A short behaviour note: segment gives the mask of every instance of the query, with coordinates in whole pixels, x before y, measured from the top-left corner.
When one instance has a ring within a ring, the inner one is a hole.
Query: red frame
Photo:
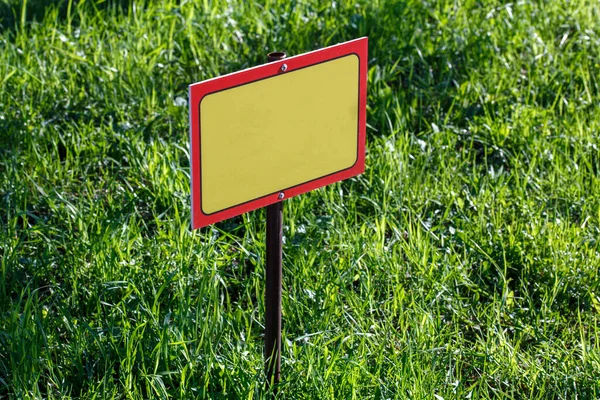
[[[347,42],[244,70],[190,85],[189,94],[191,157],[191,190],[192,212],[192,229],[196,229],[281,201],[278,196],[280,192],[284,192],[284,198],[289,198],[362,173],[365,167],[366,107],[366,103],[368,38],[364,37]],[[247,202],[212,214],[204,214],[201,208],[200,131],[200,109],[199,105],[203,97],[209,94],[236,86],[273,76],[345,56],[355,53],[359,59],[359,98],[358,133],[358,155],[357,162],[350,168],[289,188]],[[281,71],[281,64],[287,64],[286,72]]]

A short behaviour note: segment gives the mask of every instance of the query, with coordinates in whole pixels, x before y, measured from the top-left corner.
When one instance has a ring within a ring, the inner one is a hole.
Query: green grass
[[[503,4],[490,1],[363,1],[359,3],[270,0],[156,2],[80,1],[0,1],[0,398],[266,398],[262,360],[265,213],[261,210],[194,232],[190,231],[187,84],[262,63],[268,51],[283,49],[293,55],[368,34],[370,40],[367,166],[364,175],[284,202],[283,358],[280,397],[299,399],[454,399],[591,399],[600,397],[600,61],[600,5],[595,1],[521,1]]]

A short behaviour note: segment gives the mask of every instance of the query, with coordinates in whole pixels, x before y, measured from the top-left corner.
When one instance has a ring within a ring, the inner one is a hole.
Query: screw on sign
[[[365,165],[367,58],[368,41],[365,37],[289,58],[282,52],[269,53],[267,64],[189,85],[192,229],[200,228],[266,206],[266,215],[265,368],[268,386],[277,385],[280,377],[281,343],[281,300],[283,200],[362,173]]]

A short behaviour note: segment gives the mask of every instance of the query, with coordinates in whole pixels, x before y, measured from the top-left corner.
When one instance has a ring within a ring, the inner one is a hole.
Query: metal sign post
[[[277,385],[280,380],[281,348],[281,309],[282,287],[282,269],[283,197],[280,193],[281,201],[270,205],[266,207],[266,278],[265,301],[265,369],[267,380],[267,388]],[[268,62],[278,61],[285,58],[286,54],[282,52],[268,53]]]
[[[282,238],[283,200],[361,174],[365,167],[366,112],[368,60],[368,39],[364,37],[291,57],[282,52],[270,53],[266,64],[246,69],[192,84],[189,88],[191,213],[192,229],[197,229],[266,206],[265,325],[264,349],[266,388],[277,394],[281,363]]]
[[[281,309],[282,287],[282,225],[283,203],[279,202],[268,206],[266,210],[267,217],[266,236],[266,278],[265,301],[265,370],[267,378],[267,387],[278,384],[280,377],[281,349]]]

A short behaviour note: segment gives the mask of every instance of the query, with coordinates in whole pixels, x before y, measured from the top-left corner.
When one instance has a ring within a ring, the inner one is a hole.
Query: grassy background
[[[264,211],[258,211],[194,232],[190,232],[187,84],[262,63],[268,51],[283,49],[292,55],[368,34],[370,41],[367,171],[364,175],[285,202],[282,398],[381,399],[479,398],[588,399],[600,397],[600,155],[600,7],[596,1],[391,1],[335,2],[264,0],[157,2],[0,0],[0,397],[162,398],[264,398],[263,379]]]

